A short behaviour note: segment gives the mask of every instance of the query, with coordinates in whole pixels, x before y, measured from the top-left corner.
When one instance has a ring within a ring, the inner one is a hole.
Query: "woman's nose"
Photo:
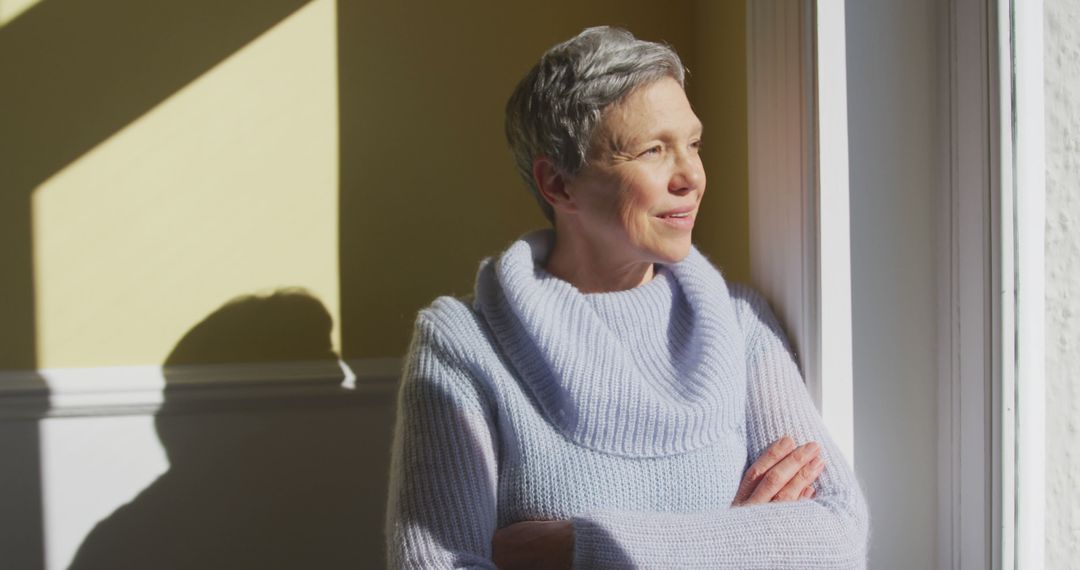
[[[705,175],[702,163],[698,155],[694,154],[685,153],[677,157],[673,174],[669,184],[669,191],[678,194],[683,194],[695,191],[699,191],[704,188],[705,180]]]

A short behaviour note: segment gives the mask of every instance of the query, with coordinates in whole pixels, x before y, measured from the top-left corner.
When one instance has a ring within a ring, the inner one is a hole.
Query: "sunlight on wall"
[[[133,490],[143,489],[169,468],[168,461],[156,435],[152,415],[108,418],[52,419],[41,422],[43,507],[46,529],[46,568],[68,568],[79,546],[97,523],[134,498]]]
[[[0,27],[2,27],[16,18],[25,11],[42,0],[0,0]]]
[[[338,176],[337,58],[335,5],[333,0],[316,0],[280,23],[42,184],[32,195],[38,362],[41,368],[161,363],[185,331],[233,297],[285,287],[303,287],[320,300],[339,323],[337,206]],[[341,345],[335,330],[334,349]]]

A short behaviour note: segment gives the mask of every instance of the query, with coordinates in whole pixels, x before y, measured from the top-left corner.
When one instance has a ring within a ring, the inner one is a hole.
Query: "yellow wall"
[[[0,26],[16,18],[23,12],[41,0],[0,0]]]
[[[527,4],[497,2],[425,3],[277,0],[231,6],[200,0],[149,9],[135,0],[103,0],[99,3],[42,0],[0,25],[0,77],[19,89],[0,92],[0,309],[0,369],[161,364],[187,331],[234,298],[298,286],[325,308],[336,325],[332,343],[347,357],[400,356],[406,348],[415,312],[438,295],[470,292],[478,261],[544,221],[514,172],[502,133],[503,104],[517,80],[547,47],[592,24],[624,25],[640,37],[671,42],[691,68],[690,96],[705,122],[709,192],[697,235],[699,244],[730,276],[746,279],[744,6],[730,2],[554,2]]]
[[[515,172],[503,133],[504,104],[515,85],[548,47],[593,24],[623,24],[645,39],[668,39],[692,61],[692,3],[627,2],[623,1],[584,2],[564,1],[536,3],[472,2],[470,12],[462,12],[462,3],[432,3],[420,14],[405,3],[375,3],[342,11],[342,101],[351,103],[342,108],[342,310],[345,354],[353,356],[388,356],[404,352],[416,311],[439,295],[471,293],[479,259],[497,252],[522,233],[547,224]]]
[[[342,13],[342,310],[345,354],[364,357],[400,355],[406,347],[416,311],[440,294],[470,294],[479,259],[495,253],[523,232],[547,224],[515,173],[503,136],[503,105],[516,83],[547,48],[588,26],[605,23],[626,26],[641,38],[672,43],[695,75],[688,85],[697,108],[718,126],[707,125],[706,161],[710,183],[702,226],[717,225],[719,230],[702,232],[701,246],[719,264],[744,281],[748,273],[746,178],[744,6],[736,2],[554,2],[536,3],[473,2],[465,13],[459,3],[434,3],[420,14],[399,2],[361,8],[349,3]],[[699,10],[714,26],[697,18]]]
[[[695,33],[698,66],[690,81],[689,90],[697,111],[705,126],[705,142],[702,153],[708,180],[706,197],[701,208],[701,223],[695,226],[694,237],[698,245],[722,271],[728,280],[750,284],[749,233],[746,50],[746,4],[742,2],[702,0],[696,4]]]

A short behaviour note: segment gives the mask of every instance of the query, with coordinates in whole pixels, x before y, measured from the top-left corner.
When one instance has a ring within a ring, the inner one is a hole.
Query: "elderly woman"
[[[684,67],[670,47],[639,40],[621,29],[593,28],[549,50],[517,87],[507,106],[506,130],[517,167],[555,229],[527,235],[481,265],[473,299],[440,298],[419,314],[403,378],[393,456],[387,527],[391,568],[865,568],[868,516],[857,481],[830,439],[804,387],[795,361],[764,301],[749,290],[732,286],[691,244],[691,234],[706,185],[699,153],[703,128],[684,95]]]

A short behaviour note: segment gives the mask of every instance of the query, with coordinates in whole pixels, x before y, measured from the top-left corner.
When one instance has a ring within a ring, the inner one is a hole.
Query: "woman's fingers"
[[[738,505],[744,503],[754,492],[761,480],[770,469],[786,457],[795,449],[795,443],[790,437],[784,436],[769,446],[747,470],[741,482],[733,504]]]
[[[747,470],[737,492],[733,505],[766,503],[772,501],[792,501],[804,498],[812,498],[816,493],[811,486],[823,471],[824,463],[819,457],[820,447],[815,441],[796,448],[794,440],[786,436],[770,445]]]
[[[824,468],[824,460],[819,456],[798,470],[794,477],[774,496],[773,501],[793,501],[803,498],[807,498],[806,493],[813,490],[811,486],[821,473]]]
[[[790,453],[766,472],[761,478],[756,488],[746,501],[747,504],[757,504],[770,502],[792,479],[797,477],[799,473],[805,466],[816,458],[820,451],[820,446],[815,442],[809,442]],[[800,490],[805,484],[799,487]]]

